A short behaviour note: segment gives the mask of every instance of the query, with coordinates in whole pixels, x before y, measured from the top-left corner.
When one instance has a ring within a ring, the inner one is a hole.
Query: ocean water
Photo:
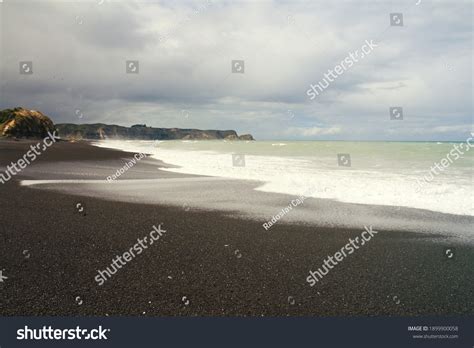
[[[439,163],[452,150],[455,143],[423,142],[353,142],[331,141],[156,141],[129,141],[105,140],[94,143],[96,146],[113,148],[133,152],[149,153],[153,157],[178,167],[165,169],[176,172],[248,180],[256,180],[262,183],[256,190],[314,197],[353,203],[417,208],[446,213],[474,216],[473,179],[474,149],[466,152],[467,144],[457,160],[451,155],[453,162],[438,175],[432,176],[429,172],[434,163]],[[350,154],[351,167],[339,165],[338,154]],[[234,166],[233,155],[238,155],[245,160],[245,166]]]

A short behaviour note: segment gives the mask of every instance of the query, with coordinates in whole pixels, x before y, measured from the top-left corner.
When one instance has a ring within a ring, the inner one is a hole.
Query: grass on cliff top
[[[16,108],[12,109],[8,109],[2,110],[0,112],[0,125],[14,118],[15,116],[15,112],[20,110],[22,108]]]
[[[0,111],[0,125],[1,125],[6,122],[12,119],[14,115],[13,112],[15,111],[11,109],[8,109]]]

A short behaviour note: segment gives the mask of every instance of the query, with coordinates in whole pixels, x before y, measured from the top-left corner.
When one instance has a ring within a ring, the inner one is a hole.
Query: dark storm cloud
[[[277,1],[242,2],[218,1],[160,2],[13,2],[5,0],[2,6],[2,108],[20,105],[43,111],[51,115],[56,122],[107,122],[127,125],[138,123],[167,127],[234,128],[241,132],[250,132],[261,138],[291,137],[296,138],[320,137],[344,139],[356,135],[364,139],[462,138],[472,123],[472,28],[469,3],[462,1],[445,2],[407,1],[394,3],[378,1],[330,3],[326,1],[281,2]],[[320,81],[328,69],[332,69],[350,53],[372,38],[380,44],[373,52],[339,77],[313,102],[305,94],[310,84]],[[406,110],[406,118],[395,134],[388,120],[388,107],[401,104]],[[405,27],[389,27],[389,12],[404,12]],[[34,74],[19,75],[19,61],[32,61]],[[125,74],[126,60],[139,60],[139,74]],[[231,60],[245,60],[245,74],[231,73]],[[78,120],[76,110],[81,110],[84,117]]]

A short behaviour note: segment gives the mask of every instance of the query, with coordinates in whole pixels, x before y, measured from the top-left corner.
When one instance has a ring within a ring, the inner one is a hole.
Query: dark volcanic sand
[[[0,315],[138,315],[161,316],[288,316],[405,315],[450,315],[474,313],[474,251],[471,245],[456,245],[454,260],[449,260],[444,256],[445,243],[434,241],[429,235],[383,230],[366,245],[345,259],[313,288],[305,280],[310,269],[318,269],[327,255],[332,255],[347,243],[349,237],[359,236],[362,230],[326,229],[311,226],[276,224],[268,232],[262,229],[261,222],[242,220],[225,216],[218,212],[204,212],[164,206],[123,203],[73,196],[19,186],[17,177],[4,185],[0,185],[0,268],[8,279],[0,283]],[[31,167],[46,162],[91,160],[114,165],[93,178],[104,178],[104,173],[110,174],[110,168],[118,169],[131,154],[93,147],[85,143],[60,142],[49,149]],[[160,222],[167,231],[164,237],[127,264],[101,287],[94,280],[98,269],[105,269],[116,255],[125,252]],[[20,158],[27,149],[27,142],[0,141],[0,167]],[[148,163],[142,163],[132,168],[147,177],[169,175],[159,171]],[[86,207],[86,216],[77,213],[76,206],[79,202]],[[183,296],[190,300],[188,306],[182,302]],[[44,178],[57,178],[53,173]]]

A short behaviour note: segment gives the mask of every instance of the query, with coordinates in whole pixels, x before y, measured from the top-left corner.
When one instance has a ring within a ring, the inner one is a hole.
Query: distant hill
[[[44,138],[48,136],[48,132],[54,132],[55,128],[54,124],[51,119],[40,112],[35,110],[30,110],[20,107],[12,109],[7,109],[0,111],[0,136],[19,138]]]
[[[12,109],[7,109],[0,111],[0,136],[20,138],[43,138],[48,136],[48,131],[53,132],[57,130],[60,137],[64,139],[79,140],[117,139],[158,140],[190,139],[203,140],[223,139],[232,140],[254,140],[251,134],[247,134],[239,136],[234,130],[206,130],[171,128],[158,128],[148,127],[144,124],[138,124],[131,127],[127,127],[115,125],[109,125],[100,123],[94,124],[59,124],[55,125],[50,118],[38,111],[19,107]]]
[[[126,139],[149,140],[165,140],[184,139],[207,140],[219,139],[236,140],[254,140],[252,136],[249,134],[239,136],[234,130],[205,130],[191,129],[169,128],[158,128],[148,127],[143,124],[136,125],[128,127],[98,123],[99,124],[83,124],[79,125],[73,124],[56,124],[59,134],[63,138],[74,139],[78,140],[83,139],[89,139],[93,140],[102,139]]]

